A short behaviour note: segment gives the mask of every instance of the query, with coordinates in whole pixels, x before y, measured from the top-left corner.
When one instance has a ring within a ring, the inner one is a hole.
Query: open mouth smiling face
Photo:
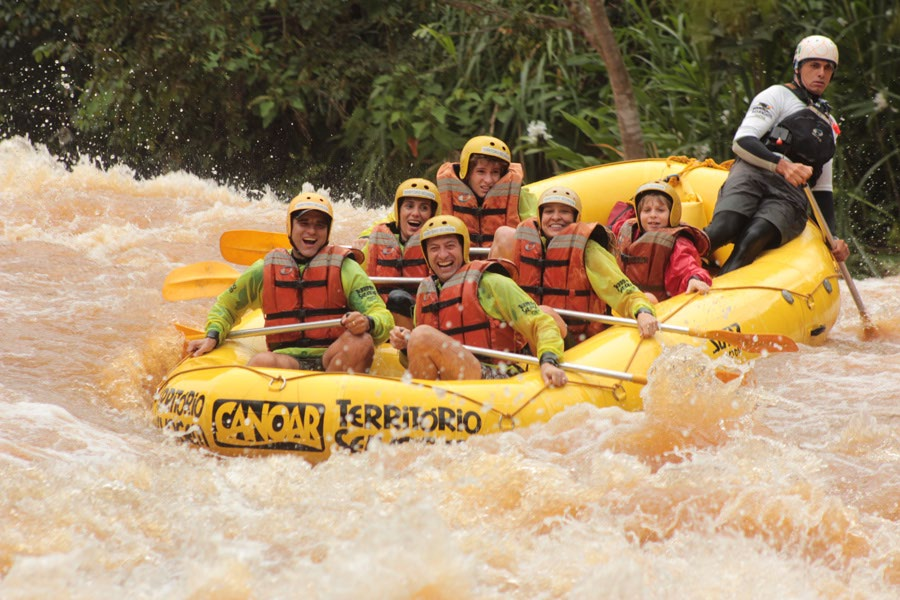
[[[430,267],[440,281],[444,282],[455,274],[464,265],[463,254],[463,246],[458,236],[453,234],[440,236],[426,241],[425,250]]]
[[[313,258],[327,242],[330,223],[328,216],[318,211],[304,211],[294,215],[291,239],[297,252],[304,258]]]
[[[433,216],[434,208],[433,202],[423,199],[404,199],[399,207],[399,224],[401,239],[404,242],[417,233],[428,219]]]

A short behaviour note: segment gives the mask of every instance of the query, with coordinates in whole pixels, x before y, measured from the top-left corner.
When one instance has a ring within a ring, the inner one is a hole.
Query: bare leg
[[[515,238],[515,228],[506,225],[500,227],[495,231],[493,240],[488,257],[490,259],[496,259],[503,258],[509,260],[514,261],[515,257],[515,247],[516,243]]]
[[[369,332],[357,336],[346,330],[337,340],[330,345],[323,356],[322,362],[326,372],[343,372],[366,373],[371,366],[374,356],[374,342]]]
[[[253,367],[292,369],[299,369],[300,366],[297,360],[288,355],[271,352],[262,352],[253,356],[248,363],[248,366]]]
[[[419,325],[411,332],[407,348],[409,359],[409,371],[412,376],[419,379],[444,380],[481,379],[481,365],[476,357],[459,343],[443,333],[427,325]]]

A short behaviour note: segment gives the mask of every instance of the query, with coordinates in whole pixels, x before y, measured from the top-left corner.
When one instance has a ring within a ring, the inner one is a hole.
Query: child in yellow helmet
[[[712,279],[708,271],[702,267],[701,258],[709,249],[709,241],[705,233],[699,229],[681,221],[681,201],[678,193],[666,180],[648,182],[639,187],[633,200],[634,216],[620,219],[612,224],[612,231],[617,237],[619,252],[619,263],[623,271],[654,303],[681,293],[697,292],[704,294],[709,291]]]
[[[514,227],[529,213],[526,206],[520,202],[520,191],[524,175],[522,165],[512,161],[510,149],[503,141],[495,137],[482,135],[470,139],[462,149],[459,163],[447,162],[438,167],[437,182],[441,197],[443,214],[456,216],[464,222],[469,232],[474,247],[491,247],[495,233],[499,227],[506,225]]]

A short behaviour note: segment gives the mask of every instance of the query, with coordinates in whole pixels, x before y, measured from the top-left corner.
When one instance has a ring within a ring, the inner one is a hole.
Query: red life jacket
[[[488,271],[509,275],[504,268],[494,261],[478,260],[466,264],[441,286],[438,291],[435,277],[428,277],[421,283],[416,297],[415,320],[417,325],[428,324],[463,344],[509,352],[517,352],[519,343],[514,329],[508,323],[489,317],[478,300],[478,288],[483,274]],[[502,362],[495,359],[489,359],[485,362]]]
[[[402,249],[399,240],[399,233],[393,232],[398,226],[392,223],[382,223],[374,226],[369,237],[367,272],[370,276],[381,277],[400,277],[423,278],[429,275],[418,233],[410,237]],[[388,292],[381,294],[383,300],[387,301]]]
[[[507,172],[489,191],[480,205],[474,193],[458,176],[459,163],[444,163],[439,169],[437,175],[437,185],[440,192],[443,215],[455,215],[465,223],[470,234],[470,239],[472,247],[491,247],[496,229],[503,225],[514,227],[519,223],[519,194],[523,179],[523,170],[520,163],[511,163]]]
[[[702,257],[709,249],[709,238],[702,230],[683,223],[676,227],[671,227],[652,232],[640,232],[635,217],[624,222],[618,234],[618,244],[620,249],[619,264],[626,276],[642,291],[654,294],[660,301],[669,297],[665,287],[665,271],[674,248],[677,236],[684,235],[689,237]]]
[[[596,223],[576,222],[569,225],[549,241],[545,251],[537,218],[530,218],[516,228],[516,262],[519,272],[518,284],[538,303],[557,308],[604,315],[608,306],[594,291],[587,276],[584,253],[588,240],[593,239],[606,248],[609,244],[610,234],[606,228]],[[582,341],[604,329],[603,323],[589,322],[566,319],[570,332],[576,341]]]
[[[266,327],[332,319],[349,311],[341,279],[341,265],[347,257],[358,258],[351,249],[327,244],[310,261],[301,276],[298,266],[288,250],[275,248],[266,255],[264,262],[262,301]],[[330,345],[345,331],[341,326],[286,333],[265,336],[269,351],[287,347],[320,347]]]

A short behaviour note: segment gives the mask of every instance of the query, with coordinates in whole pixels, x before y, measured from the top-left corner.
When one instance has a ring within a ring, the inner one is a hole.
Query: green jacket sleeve
[[[387,340],[394,323],[393,317],[386,307],[382,299],[374,285],[359,263],[351,259],[345,259],[341,267],[341,280],[350,309],[361,313],[372,318],[374,322],[374,327],[370,332],[376,345],[380,344]]]
[[[219,343],[222,342],[243,314],[248,310],[261,307],[261,298],[263,282],[263,260],[258,260],[239,276],[233,284],[225,291],[221,293],[207,315],[206,332],[216,331],[219,335]]]
[[[479,301],[487,314],[491,317],[506,322],[525,338],[535,355],[539,357],[546,352],[550,352],[560,359],[563,357],[564,343],[554,319],[542,311],[529,295],[510,278],[497,273],[485,273],[482,277],[478,292]]]
[[[613,309],[618,315],[636,317],[638,309],[645,308],[655,315],[655,310],[646,295],[637,288],[625,275],[619,267],[614,257],[596,241],[589,240],[585,249],[585,261],[588,278],[595,293]]]

